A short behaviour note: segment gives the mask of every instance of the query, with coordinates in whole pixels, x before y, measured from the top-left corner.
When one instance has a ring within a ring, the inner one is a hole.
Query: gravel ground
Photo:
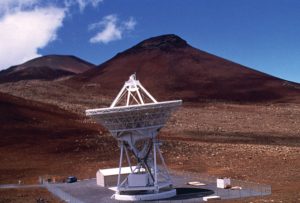
[[[171,169],[185,171],[206,173],[216,176],[226,176],[238,179],[267,184],[272,186],[272,195],[261,198],[250,199],[254,202],[295,202],[300,201],[300,171],[300,104],[244,104],[208,103],[210,104],[192,105],[186,104],[175,113],[159,136],[163,143],[162,150],[166,159],[167,164]],[[75,175],[81,179],[95,177],[95,172],[100,168],[117,167],[119,151],[117,148],[117,144],[107,133],[96,128],[89,120],[84,119],[78,123],[87,124],[86,128],[91,129],[83,132],[68,130],[62,132],[63,123],[57,125],[49,130],[36,132],[29,129],[20,131],[14,126],[6,126],[5,132],[17,132],[13,135],[4,136],[0,144],[1,174],[0,183],[16,183],[20,179],[26,183],[36,183],[39,176],[50,175],[65,177],[69,175]],[[22,84],[0,86],[3,91],[12,92],[16,95],[27,98],[60,105],[65,109],[75,112],[80,112],[84,109],[108,104],[108,99],[100,95],[89,98],[89,94],[99,95],[89,91],[83,98],[79,97],[77,93],[67,87],[62,87],[67,96],[55,93],[55,88],[60,88],[59,83],[52,84],[58,86],[48,90],[49,94],[44,93],[49,84],[23,82]],[[38,84],[37,88],[32,88]]]

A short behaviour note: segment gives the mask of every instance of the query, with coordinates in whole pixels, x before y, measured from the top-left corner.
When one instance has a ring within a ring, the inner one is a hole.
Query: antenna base
[[[167,199],[176,196],[176,189],[169,189],[171,190],[166,190],[160,191],[156,193],[149,193],[141,194],[139,191],[139,194],[131,194],[133,193],[128,194],[124,193],[125,194],[117,194],[117,193],[112,196],[112,200],[113,199],[121,201],[147,201],[156,200]]]

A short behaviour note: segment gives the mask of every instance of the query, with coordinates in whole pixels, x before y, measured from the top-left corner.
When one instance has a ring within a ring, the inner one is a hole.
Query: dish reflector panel
[[[174,110],[181,105],[182,101],[177,99],[176,101],[170,101],[153,103],[149,104],[139,105],[133,105],[124,107],[120,107],[97,109],[87,110],[86,115],[90,116],[105,127],[111,132],[125,131],[134,129],[154,127],[161,127],[165,124],[171,113]]]

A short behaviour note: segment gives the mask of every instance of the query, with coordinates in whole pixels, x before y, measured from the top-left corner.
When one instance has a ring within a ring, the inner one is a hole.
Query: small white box
[[[146,173],[141,173],[137,174],[130,174],[128,177],[128,186],[131,187],[144,187],[148,185],[149,181],[149,175]]]
[[[218,178],[217,181],[217,188],[224,188],[222,189],[230,188],[231,187],[231,183],[230,178]]]

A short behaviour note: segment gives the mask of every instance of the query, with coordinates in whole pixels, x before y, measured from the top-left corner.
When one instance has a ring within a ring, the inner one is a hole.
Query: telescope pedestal
[[[146,144],[144,146],[142,150],[138,150],[134,142],[132,144],[132,139],[126,136],[119,138],[120,144],[120,156],[119,169],[118,184],[116,190],[116,194],[111,197],[116,200],[125,201],[150,200],[166,199],[172,197],[176,195],[176,189],[172,189],[172,182],[170,177],[165,163],[159,147],[162,144],[154,138],[156,135],[152,137],[146,136],[142,136],[142,137]],[[122,164],[124,158],[124,154],[126,155],[126,159],[132,172],[123,180],[121,180],[121,176]],[[129,151],[135,156],[137,163],[135,168],[132,167],[131,161],[129,155]],[[158,166],[158,161],[160,161],[161,165],[162,166]],[[135,134],[132,132],[131,136]]]
[[[155,192],[151,192],[140,194],[142,193],[130,194],[125,194],[127,193],[119,194],[117,193],[112,196],[113,199],[121,201],[141,201],[158,200],[165,199],[173,197],[176,195],[176,189],[170,189],[168,190],[163,190],[156,193]]]

